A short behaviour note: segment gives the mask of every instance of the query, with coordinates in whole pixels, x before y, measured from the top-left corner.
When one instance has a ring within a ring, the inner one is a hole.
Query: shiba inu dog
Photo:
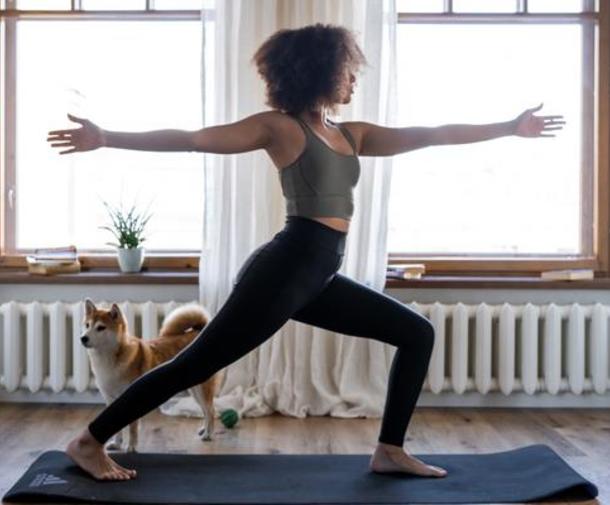
[[[97,308],[91,299],[85,298],[86,313],[83,323],[84,332],[80,338],[82,345],[86,348],[99,390],[108,405],[121,394],[132,382],[151,369],[175,356],[194,339],[209,321],[209,314],[202,306],[192,303],[177,308],[167,315],[163,322],[158,338],[146,340],[129,334],[126,321],[118,305],[113,303],[110,309]],[[211,440],[214,430],[215,418],[213,404],[213,398],[222,378],[223,369],[203,383],[187,389],[200,407],[204,416],[203,424],[197,433],[202,440]],[[138,439],[138,420],[128,426],[129,436],[126,452],[135,452]],[[120,450],[123,442],[123,433],[128,427],[114,435],[105,448]]]

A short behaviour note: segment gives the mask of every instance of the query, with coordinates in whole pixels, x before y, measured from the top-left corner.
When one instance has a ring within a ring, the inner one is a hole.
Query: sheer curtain
[[[214,124],[228,123],[269,108],[264,103],[264,85],[250,59],[258,46],[271,34],[281,28],[296,28],[318,22],[342,25],[352,30],[370,64],[359,77],[351,104],[341,106],[339,121],[362,120],[390,126],[395,125],[396,98],[395,47],[396,15],[395,0],[224,0],[216,3],[215,61],[214,78],[216,87]],[[216,411],[231,407],[246,417],[262,416],[277,411],[290,416],[327,415],[342,417],[379,417],[382,413],[390,364],[395,348],[380,342],[338,334],[290,320],[261,346],[227,367],[225,379],[215,401]],[[199,298],[212,316],[217,313],[229,294],[235,274],[250,252],[282,228],[285,218],[284,202],[276,169],[264,150],[234,155],[204,154],[205,191],[203,245],[200,261]],[[392,157],[361,157],[361,177],[355,192],[355,211],[348,236],[341,272],[380,291],[384,288],[387,257],[387,216],[392,164]],[[169,415],[201,415],[192,398],[186,397],[172,399],[161,407]]]

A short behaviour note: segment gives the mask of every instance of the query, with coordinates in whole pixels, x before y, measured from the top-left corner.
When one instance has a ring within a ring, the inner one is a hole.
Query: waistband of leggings
[[[340,254],[344,254],[347,232],[335,229],[312,219],[303,216],[291,215],[286,217],[285,225],[283,230],[289,235],[293,235],[296,238],[306,241],[311,244],[315,244],[334,251]]]

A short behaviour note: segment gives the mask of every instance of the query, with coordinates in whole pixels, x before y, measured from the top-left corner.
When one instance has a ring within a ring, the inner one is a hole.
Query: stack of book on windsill
[[[425,264],[407,263],[394,263],[389,265],[387,269],[386,278],[411,279],[419,279],[425,272]]]
[[[569,280],[594,279],[594,271],[591,269],[566,269],[564,270],[557,270],[545,271],[541,272],[541,279],[548,280]]]
[[[81,265],[78,259],[77,254],[76,246],[70,244],[70,246],[51,248],[43,248],[35,249],[34,255],[29,255],[25,257],[28,264],[28,272],[33,274],[46,275],[50,275],[58,273],[72,273],[81,271]]]

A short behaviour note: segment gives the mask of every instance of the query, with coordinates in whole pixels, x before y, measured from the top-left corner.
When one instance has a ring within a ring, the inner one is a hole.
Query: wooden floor
[[[610,504],[610,414],[604,409],[550,409],[442,408],[420,407],[414,412],[404,445],[409,452],[415,454],[476,452],[483,453],[500,451],[540,442],[550,446],[577,471],[597,485],[600,492],[597,500],[573,502],[579,504]],[[236,428],[217,435],[214,441],[202,442],[195,436],[202,419],[166,416],[155,410],[142,419],[139,449],[144,452],[209,453],[340,453],[372,453],[378,432],[380,419],[342,419],[327,417],[311,417],[299,419],[276,415],[270,417],[241,419]],[[66,444],[102,407],[97,405],[0,403],[0,496],[4,495],[40,453],[53,449],[64,450]],[[217,429],[223,428],[219,421]]]

